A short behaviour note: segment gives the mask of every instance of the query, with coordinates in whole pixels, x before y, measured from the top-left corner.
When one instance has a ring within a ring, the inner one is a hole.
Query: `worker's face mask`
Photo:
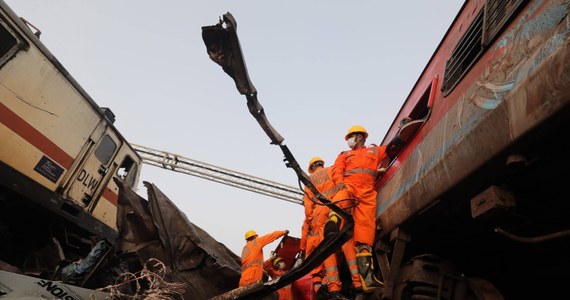
[[[356,135],[354,135],[352,136],[347,139],[347,143],[350,148],[353,149],[355,147],[356,143]]]

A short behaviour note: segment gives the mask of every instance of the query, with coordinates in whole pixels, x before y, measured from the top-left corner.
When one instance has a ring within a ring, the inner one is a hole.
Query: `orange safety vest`
[[[247,242],[242,251],[241,259],[242,261],[242,272],[239,284],[239,286],[243,286],[249,284],[262,280],[263,276],[263,247],[269,244],[285,234],[285,231],[275,231],[271,233],[254,239]]]
[[[333,170],[332,175],[335,181],[344,183],[349,197],[357,198],[359,202],[353,209],[353,217],[355,222],[353,239],[355,243],[360,243],[368,245],[372,245],[374,241],[377,202],[376,197],[377,193],[374,189],[378,166],[387,157],[386,150],[386,146],[380,146],[372,145],[367,147],[363,147],[342,152],[337,158],[333,166]]]
[[[309,255],[318,245],[323,240],[324,234],[324,224],[328,221],[330,209],[325,205],[318,205],[320,202],[308,188],[305,188],[304,207],[305,205],[305,221],[303,226],[302,239],[303,248],[301,249],[306,251],[306,255]],[[311,182],[319,192],[330,200],[334,197],[337,192],[341,189],[341,185],[337,184],[332,179],[332,167],[327,167],[318,169],[310,175]],[[330,290],[334,285],[334,291],[338,291],[342,288],[338,273],[336,256],[333,254],[324,261],[322,265],[317,267],[311,271],[312,276],[320,273],[324,266],[327,280]],[[313,277],[313,283],[318,285],[319,277]],[[303,236],[305,241],[303,243]]]
[[[355,186],[367,186],[373,189],[376,177],[378,173],[377,169],[381,162],[387,157],[386,150],[386,146],[381,146],[371,145],[371,146],[348,150],[341,153],[337,158],[334,164],[332,175],[336,183],[337,182],[342,182],[352,187]]]
[[[328,215],[330,210],[327,206],[315,204],[320,202],[309,188],[305,187],[304,203],[305,213],[305,220],[302,228],[301,243],[301,250],[306,251],[307,256],[321,240],[323,235],[324,225],[328,219]],[[310,175],[310,180],[319,192],[330,200],[341,189],[339,185],[334,182],[332,178],[332,167],[327,167],[318,169]]]
[[[273,266],[273,259],[269,259],[264,262],[264,269],[272,279],[276,279],[278,278],[286,272],[284,271],[279,269],[275,269]],[[290,284],[278,290],[277,289],[278,296],[278,300],[292,300],[293,298],[291,286]]]

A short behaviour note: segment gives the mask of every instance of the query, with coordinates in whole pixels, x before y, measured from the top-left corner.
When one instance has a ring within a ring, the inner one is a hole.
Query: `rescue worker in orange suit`
[[[324,238],[324,225],[329,219],[330,208],[325,205],[319,204],[320,202],[314,195],[310,189],[306,186],[304,199],[305,215],[305,219],[302,228],[301,245],[300,247],[307,257],[318,245]],[[318,299],[322,297],[329,299],[348,299],[340,294],[342,287],[339,275],[337,258],[334,253],[324,261],[322,265],[316,268],[312,271],[313,281],[313,287]],[[332,179],[332,167],[324,167],[324,161],[319,157],[313,157],[309,163],[308,171],[310,175],[310,180],[319,192],[330,200],[343,187],[335,183]],[[347,255],[345,254],[346,259],[350,269],[354,288],[359,289],[361,285],[356,264],[356,259],[354,250]],[[326,279],[327,289],[321,288],[322,285],[323,271]],[[342,248],[353,248],[351,243],[347,243]]]
[[[242,274],[239,283],[239,287],[260,281],[263,279],[263,266],[264,260],[263,251],[263,247],[271,243],[280,237],[288,234],[289,230],[279,231],[275,231],[269,234],[259,237],[257,233],[253,230],[249,230],[245,234],[246,245],[244,247],[241,254],[242,268]]]
[[[384,284],[375,277],[372,258],[372,246],[375,238],[377,205],[376,198],[377,193],[374,187],[380,163],[388,157],[386,153],[386,146],[378,146],[373,144],[369,146],[364,145],[368,134],[364,127],[357,125],[351,127],[345,137],[350,149],[339,154],[333,166],[332,175],[335,182],[344,183],[344,191],[337,193],[336,199],[343,198],[350,198],[357,199],[357,203],[352,209],[352,215],[355,223],[353,236],[358,268],[360,275],[363,289],[366,293]],[[331,221],[339,221],[339,216],[331,213]],[[347,203],[340,203],[341,207]]]
[[[278,278],[285,273],[286,264],[284,259],[281,257],[276,257],[276,253],[272,252],[270,258],[264,262],[264,269],[270,277],[274,280]],[[278,296],[278,300],[292,300],[293,298],[291,287],[291,285],[288,285],[278,290],[277,289]]]

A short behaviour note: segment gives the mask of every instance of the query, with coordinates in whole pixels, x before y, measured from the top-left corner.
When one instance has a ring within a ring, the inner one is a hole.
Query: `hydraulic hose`
[[[550,234],[534,237],[523,237],[512,234],[498,227],[496,227],[494,231],[506,237],[511,240],[523,243],[536,243],[543,242],[563,237],[570,236],[570,230],[566,230]]]

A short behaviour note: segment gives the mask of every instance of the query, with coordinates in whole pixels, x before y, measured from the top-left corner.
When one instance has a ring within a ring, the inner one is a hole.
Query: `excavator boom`
[[[333,211],[343,218],[344,224],[338,232],[325,238],[302,263],[288,271],[277,279],[243,290],[239,288],[212,299],[220,300],[231,299],[259,299],[299,279],[319,265],[351,238],[354,221],[352,216],[337,206],[318,191],[308,176],[302,169],[287,146],[283,144],[284,139],[270,124],[260,103],[257,98],[257,91],[250,80],[236,32],[237,24],[232,15],[228,11],[217,25],[202,27],[202,36],[210,58],[219,65],[229,76],[233,78],[239,93],[246,96],[248,109],[270,139],[272,144],[279,146],[284,154],[286,166],[294,170],[300,182],[310,189],[321,204],[326,205]]]

